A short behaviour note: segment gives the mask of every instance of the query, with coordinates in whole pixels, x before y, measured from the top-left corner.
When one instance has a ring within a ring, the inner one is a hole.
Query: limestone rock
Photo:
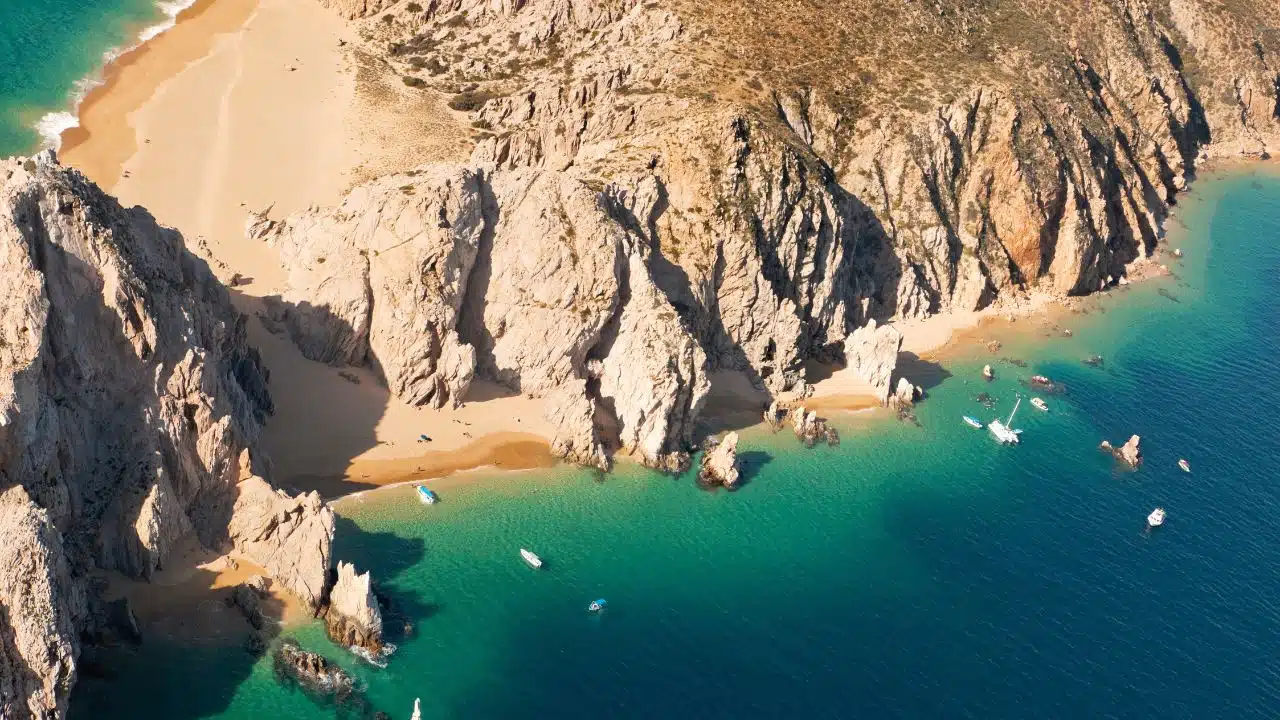
[[[0,599],[0,718],[55,718],[65,716],[68,696],[76,677],[76,662],[79,651],[78,623],[85,612],[83,592],[73,582],[61,538],[48,513],[37,506],[20,485],[0,491]]]
[[[905,378],[899,378],[898,383],[894,392],[889,401],[890,406],[900,408],[906,408],[912,406],[921,395],[921,390]]]
[[[324,594],[330,562],[335,523],[334,511],[314,492],[292,497],[283,491],[274,489],[261,477],[250,475],[238,484],[234,510],[228,526],[228,535],[237,552],[263,568],[278,582],[299,597],[313,612],[319,609]]]
[[[809,411],[802,406],[790,411],[793,421],[793,429],[796,435],[806,446],[811,448],[820,441],[833,445],[839,444],[839,436],[835,429],[828,426],[826,419],[819,417],[816,412]]]
[[[383,620],[377,600],[373,592],[369,573],[357,574],[355,567],[351,563],[338,562],[336,572],[337,579],[330,591],[328,605],[325,611],[325,623],[329,636],[337,643],[345,647],[361,647],[373,652],[381,651],[382,646]]]
[[[612,465],[603,447],[595,421],[596,407],[594,401],[589,397],[585,380],[569,380],[546,397],[543,414],[556,432],[552,442],[552,453],[572,463],[608,471]]]
[[[892,380],[903,339],[901,332],[891,326],[877,326],[876,321],[872,318],[867,324],[850,335],[844,342],[844,353],[848,368],[856,375],[867,382],[875,389],[876,395],[882,404],[888,404],[892,387]]]
[[[787,411],[778,401],[774,400],[770,404],[764,413],[764,421],[775,432],[781,429],[784,424]]]
[[[739,482],[740,471],[737,465],[737,455],[738,433],[729,431],[720,442],[709,445],[704,455],[698,477],[703,483],[721,485],[732,488]]]
[[[1120,461],[1132,468],[1136,468],[1142,463],[1142,454],[1140,448],[1140,437],[1134,434],[1124,445],[1119,448],[1115,448],[1109,441],[1104,440],[1100,446],[1101,450],[1111,453]]]

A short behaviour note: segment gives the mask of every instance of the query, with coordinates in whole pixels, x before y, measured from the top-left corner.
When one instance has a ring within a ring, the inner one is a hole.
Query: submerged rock
[[[275,652],[275,666],[278,676],[292,680],[319,694],[332,696],[340,700],[353,692],[356,686],[353,678],[334,663],[320,654],[304,650],[293,641],[284,641]]]
[[[736,449],[739,438],[737,432],[728,432],[721,442],[710,441],[702,462],[698,477],[700,481],[706,484],[722,485],[731,488],[738,483],[740,476],[740,471],[737,465]]]

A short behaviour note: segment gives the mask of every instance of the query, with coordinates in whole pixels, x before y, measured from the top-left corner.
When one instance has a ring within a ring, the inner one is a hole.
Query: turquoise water
[[[67,122],[68,117],[47,117],[52,113],[66,113],[83,80],[97,75],[107,51],[133,45],[142,31],[162,20],[164,15],[154,0],[7,0],[0,3],[0,59],[5,64],[0,71],[0,157],[31,152],[42,143],[36,126],[43,123],[50,133]],[[174,3],[172,12],[183,3]]]
[[[942,366],[914,425],[882,417],[846,418],[843,445],[802,451],[790,435],[749,431],[741,444],[749,481],[739,492],[703,492],[687,477],[673,480],[628,467],[601,481],[572,469],[440,481],[441,504],[424,508],[402,488],[343,503],[338,555],[374,571],[416,628],[383,671],[331,646],[314,623],[294,633],[302,643],[340,660],[364,681],[370,706],[404,719],[418,696],[427,718],[851,718],[1076,718],[1081,717],[1274,718],[1280,705],[1280,544],[1275,519],[1280,500],[1273,464],[1280,450],[1280,313],[1273,299],[1280,284],[1280,178],[1237,174],[1199,181],[1178,215],[1187,223],[1177,277],[1142,284],[1091,303],[1092,312],[1021,323],[994,357],[976,342]],[[73,698],[73,718],[330,718],[340,711],[276,684],[269,661],[253,663],[240,648],[174,647],[155,640],[115,661],[110,679],[85,678]],[[962,414],[994,416],[971,398],[988,389],[1006,414],[1021,379],[1039,371],[1067,384],[1065,396],[1046,396],[1051,412],[1019,411],[1024,443],[1009,449],[959,422]],[[1147,462],[1138,472],[1122,472],[1095,447],[1104,438],[1120,441],[1141,433]],[[981,364],[1003,356],[1025,360],[1027,369],[997,362],[995,383],[976,381]],[[548,568],[532,572],[516,554],[522,545],[541,553]],[[1158,504],[1170,511],[1165,527],[1148,533],[1144,517]],[[610,599],[601,617],[584,612],[596,596]],[[1089,368],[1079,361],[1094,352],[1105,356],[1105,368]],[[1192,461],[1193,475],[1177,470],[1179,456]]]

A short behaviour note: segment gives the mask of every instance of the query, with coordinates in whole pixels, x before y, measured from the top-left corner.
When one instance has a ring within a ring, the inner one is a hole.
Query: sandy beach
[[[85,98],[79,110],[81,126],[64,133],[60,157],[129,205],[144,205],[163,223],[181,230],[191,249],[204,257],[224,282],[241,276],[232,298],[250,317],[250,335],[271,371],[270,388],[276,409],[262,437],[278,484],[300,490],[321,489],[329,496],[402,479],[421,468],[428,476],[479,467],[542,467],[550,461],[540,402],[478,382],[463,407],[453,411],[412,407],[394,400],[368,370],[334,368],[304,359],[288,339],[270,334],[255,317],[262,297],[278,293],[285,277],[274,249],[246,240],[244,230],[250,211],[267,211],[275,219],[315,206],[335,205],[354,184],[427,162],[460,160],[469,152],[468,133],[434,95],[407,88],[378,62],[355,51],[354,29],[314,0],[202,0],[178,16],[177,26],[117,59],[104,71],[104,83]]]

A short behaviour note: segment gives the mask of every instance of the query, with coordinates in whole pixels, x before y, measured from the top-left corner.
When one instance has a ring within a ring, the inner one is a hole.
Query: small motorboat
[[[1044,411],[1048,410],[1047,404],[1039,397],[1033,397],[1030,402],[1032,406],[1039,410]]]
[[[980,429],[983,427],[983,423],[982,423],[975,418],[967,415],[963,417],[964,422],[970,426],[976,429]]]
[[[1161,526],[1165,520],[1166,516],[1166,511],[1162,508],[1157,507],[1147,517],[1148,526],[1152,528]]]
[[[413,714],[412,712],[411,720],[421,720],[420,702],[420,698],[415,698],[414,707]]]
[[[591,602],[588,607],[588,612],[597,613],[603,610],[607,605],[607,601],[604,599],[598,599]]]
[[[982,376],[987,380],[992,380],[994,377],[994,373],[990,365],[984,365],[982,372]]]
[[[1178,459],[1178,465],[1184,472],[1191,473],[1191,468],[1190,463],[1185,459]]]
[[[435,504],[438,500],[438,496],[430,489],[422,485],[418,485],[416,488],[416,492],[421,502],[430,505]]]
[[[542,567],[543,561],[534,553],[521,547],[520,552],[521,557],[532,567],[536,569]]]

